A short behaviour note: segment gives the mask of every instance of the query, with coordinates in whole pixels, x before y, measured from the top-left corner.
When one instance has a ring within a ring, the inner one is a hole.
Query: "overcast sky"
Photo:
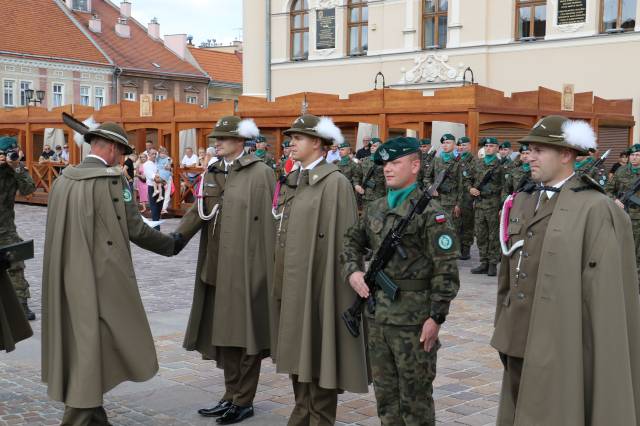
[[[194,37],[194,42],[196,46],[205,40],[213,38],[220,42],[227,44],[237,38],[242,39],[242,0],[131,0],[133,17],[141,23],[146,26],[153,17],[157,17],[160,24],[161,35],[185,33]],[[120,4],[119,0],[112,0],[116,4]]]

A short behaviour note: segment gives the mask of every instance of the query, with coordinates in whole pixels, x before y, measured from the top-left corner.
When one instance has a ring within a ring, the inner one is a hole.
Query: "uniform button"
[[[529,256],[528,252],[523,252],[523,256],[524,258],[528,258]]]
[[[528,238],[532,238],[534,234],[532,231],[528,231],[530,232],[527,232],[527,236]]]
[[[109,246],[113,245],[113,242],[111,241],[107,241],[107,243]]]
[[[524,279],[525,278],[527,277],[527,274],[523,272],[521,274],[520,272],[520,277]]]
[[[120,200],[118,198],[114,198],[113,200],[114,202],[118,202]]]
[[[525,298],[525,297],[524,293],[521,292],[517,294],[517,298],[520,300],[524,300]]]
[[[590,263],[589,261],[589,266],[592,268],[596,267],[597,263],[593,261],[591,261]]]
[[[113,185],[117,185],[118,181],[117,180],[113,180],[112,183]]]
[[[324,236],[324,233],[319,233],[319,238],[324,238],[325,234]]]
[[[256,215],[254,218],[254,221],[258,221],[259,219],[258,215],[257,217]]]
[[[285,247],[285,243],[281,243],[280,245],[283,249]]]
[[[122,218],[119,216],[117,216],[117,219],[119,220]]]

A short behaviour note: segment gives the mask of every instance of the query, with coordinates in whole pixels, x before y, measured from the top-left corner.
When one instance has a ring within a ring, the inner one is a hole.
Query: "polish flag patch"
[[[436,223],[445,223],[446,221],[446,216],[444,214],[440,213],[435,216],[435,219]]]

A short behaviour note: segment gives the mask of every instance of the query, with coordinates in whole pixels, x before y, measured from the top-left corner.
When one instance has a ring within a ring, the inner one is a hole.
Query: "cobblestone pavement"
[[[148,313],[158,352],[160,371],[154,379],[141,384],[127,383],[119,386],[105,396],[105,407],[113,425],[214,425],[213,420],[199,417],[195,409],[211,405],[221,397],[224,383],[221,370],[216,369],[211,361],[204,361],[194,352],[186,352],[181,345],[191,302],[198,241],[197,236],[178,257],[170,259],[146,252],[133,245],[133,257],[143,302]],[[438,425],[494,425],[501,377],[501,365],[495,352],[488,344],[491,335],[495,295],[495,279],[469,274],[472,261],[460,262],[461,290],[451,309],[451,314],[441,332],[442,348],[438,355],[438,374],[434,384]],[[45,386],[40,382],[40,306],[41,268],[46,207],[18,205],[16,211],[18,230],[23,239],[35,239],[36,257],[27,262],[26,275],[32,287],[31,307],[38,315],[38,320],[31,323],[36,334],[33,338],[19,344],[16,352],[0,354],[0,425],[36,425],[59,424],[63,406],[48,399]],[[255,403],[256,416],[242,423],[249,425],[284,425],[293,405],[293,397],[289,377],[275,373],[274,365],[265,359]],[[372,390],[366,395],[345,393],[339,397],[338,425],[378,425],[374,395]],[[163,223],[163,233],[175,229],[178,220],[171,219]]]

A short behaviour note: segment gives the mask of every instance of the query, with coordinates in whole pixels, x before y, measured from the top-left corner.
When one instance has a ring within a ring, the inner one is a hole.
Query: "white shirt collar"
[[[108,164],[106,160],[105,160],[101,157],[94,154],[88,154],[87,157],[88,159],[89,157],[98,159],[103,162],[107,167],[108,165]]]
[[[225,170],[228,170],[233,164],[233,163],[244,155],[244,151],[243,150],[235,159],[230,162],[227,162],[227,160],[223,158],[223,161],[225,166]]]
[[[317,166],[324,158],[322,156],[307,166],[305,167],[304,168],[301,164],[301,170],[311,170]]]
[[[575,172],[565,179],[554,185],[552,186],[555,188],[556,188],[560,189],[565,183],[575,175]],[[552,191],[545,191],[549,200],[557,193],[553,191]]]

